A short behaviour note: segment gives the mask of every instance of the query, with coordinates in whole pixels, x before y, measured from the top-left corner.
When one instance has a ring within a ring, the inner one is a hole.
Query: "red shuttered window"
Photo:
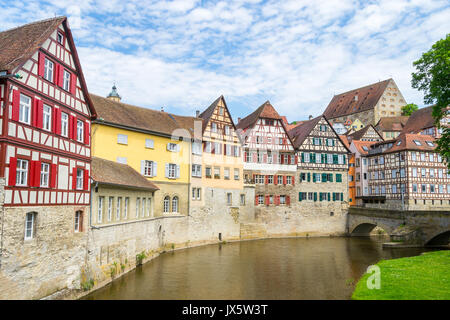
[[[292,176],[292,185],[295,185],[295,176]]]
[[[89,121],[85,121],[84,128],[84,143],[87,145],[89,145],[90,131],[90,125]]]
[[[35,126],[39,128],[43,128],[43,101],[41,100],[36,100],[37,110],[36,108],[37,113],[36,118],[36,122]]]
[[[88,189],[89,191],[89,172],[88,170],[84,170],[84,174],[83,181],[84,184],[83,189],[87,191]]]
[[[45,64],[45,55],[41,52],[39,52],[38,70],[38,75],[42,77],[44,76]]]
[[[280,203],[280,196],[278,195],[276,196],[275,197],[275,205],[279,205]]]
[[[258,199],[258,195],[256,195],[255,198],[255,205],[258,205],[258,201],[259,203]]]
[[[265,184],[268,184],[269,177],[267,174],[265,177]]]
[[[56,188],[57,169],[57,165],[55,164],[51,164],[50,177],[50,187],[52,188]]]
[[[286,196],[286,204],[289,205],[290,205],[290,196]]]
[[[286,176],[283,176],[283,185],[286,185],[286,180],[287,182]]]
[[[265,204],[268,205],[270,204],[270,197],[271,196],[267,195],[265,197]]]
[[[17,162],[17,158],[15,158],[11,157],[10,160],[9,168],[9,172],[8,185],[11,186],[15,186],[16,184],[16,180]]]
[[[20,91],[18,90],[13,90],[13,94],[12,109],[12,120],[15,121],[19,121],[20,105]]]
[[[72,190],[76,190],[77,173],[77,168],[75,167],[74,166],[72,173]]]
[[[274,175],[274,185],[277,185],[278,183],[278,175]]]
[[[75,74],[71,74],[70,87],[70,92],[72,95],[76,95],[76,88],[77,82],[77,78]]]
[[[41,164],[41,162],[39,161],[31,161],[30,163],[29,178],[30,176],[29,182],[29,186],[34,187],[39,187],[40,185]]]
[[[57,66],[57,70],[58,86],[62,88],[64,87],[64,67],[62,65],[58,64]]]

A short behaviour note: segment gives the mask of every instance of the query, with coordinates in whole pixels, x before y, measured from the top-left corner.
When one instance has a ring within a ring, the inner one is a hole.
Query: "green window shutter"
[[[331,199],[331,196],[329,192],[328,194],[328,201],[332,200]]]
[[[317,194],[318,193],[314,192],[314,200],[316,203],[317,199]]]
[[[333,138],[332,142],[332,146],[335,146],[335,140]]]
[[[346,155],[343,155],[343,163],[346,164]]]
[[[310,182],[311,180],[311,173],[308,173],[307,176],[307,181]]]
[[[341,201],[343,201],[343,193],[341,193]]]
[[[299,192],[299,202],[301,202],[302,201],[301,192]]]
[[[316,163],[316,154],[315,153],[311,153],[311,161],[312,163]]]
[[[301,162],[304,163],[304,153],[301,153]]]
[[[336,201],[336,193],[333,193],[333,201]]]
[[[319,138],[319,145],[322,145],[322,140],[323,139]]]
[[[316,177],[315,173],[312,174],[313,180],[313,182],[316,182]]]
[[[322,193],[319,193],[319,201],[322,201]]]
[[[322,173],[322,182],[327,182],[327,174],[326,173]]]
[[[342,174],[336,174],[336,182],[342,182]]]
[[[338,155],[334,154],[333,155],[333,164],[338,164]]]
[[[333,182],[333,174],[329,174],[329,178],[328,176],[330,182]]]

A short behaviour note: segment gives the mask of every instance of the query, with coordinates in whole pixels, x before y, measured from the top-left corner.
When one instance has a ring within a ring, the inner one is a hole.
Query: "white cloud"
[[[76,40],[84,73],[91,93],[107,95],[114,79],[125,102],[156,108],[164,106],[166,110],[193,115],[196,109],[207,107],[219,94],[224,94],[234,118],[242,117],[269,99],[281,114],[287,115],[289,120],[305,119],[310,114],[315,116],[323,111],[334,94],[391,77],[396,81],[407,101],[422,105],[422,94],[410,87],[412,62],[450,30],[450,6],[446,0],[385,0],[366,2],[350,0],[307,1],[247,0],[224,1],[176,0],[172,1],[142,0],[121,1],[117,0],[78,0],[75,5],[79,10],[69,9],[73,2],[50,0],[44,1],[30,0],[25,3],[0,0],[0,9],[3,15],[1,30],[54,15],[71,14],[69,22],[72,27],[80,16],[80,26],[73,31]]]

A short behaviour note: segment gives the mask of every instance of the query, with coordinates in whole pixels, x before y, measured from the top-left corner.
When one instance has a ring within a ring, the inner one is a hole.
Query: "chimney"
[[[200,111],[198,110],[196,110],[196,117],[198,118],[200,114]]]
[[[161,108],[161,112],[164,112],[164,107],[162,106]]]
[[[239,116],[237,120],[238,120],[237,124],[238,123],[242,120],[241,119]]]
[[[313,116],[311,115],[309,115],[309,120],[313,119]]]

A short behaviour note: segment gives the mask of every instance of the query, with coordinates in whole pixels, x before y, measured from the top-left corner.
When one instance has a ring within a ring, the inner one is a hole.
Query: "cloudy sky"
[[[90,92],[106,96],[115,80],[124,102],[157,109],[164,105],[166,111],[193,116],[197,109],[203,110],[220,95],[224,95],[234,119],[245,116],[268,99],[290,121],[306,119],[309,114],[316,116],[323,112],[333,95],[392,77],[408,101],[423,106],[423,95],[410,86],[412,62],[450,31],[450,5],[449,1],[413,0],[361,1],[343,0],[311,1],[239,0],[234,1],[184,0],[163,1],[143,0],[82,0],[72,1],[50,0],[26,0],[22,1],[0,0],[1,30],[57,15],[67,15],[74,35],[83,70]]]

